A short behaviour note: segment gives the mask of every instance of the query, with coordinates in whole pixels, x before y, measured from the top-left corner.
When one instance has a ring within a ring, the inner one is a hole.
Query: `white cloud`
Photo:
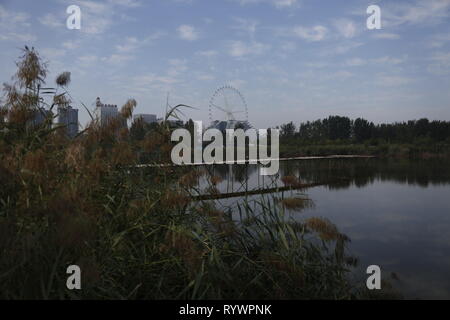
[[[1,31],[0,36],[0,40],[7,41],[32,42],[36,41],[37,37],[29,32],[28,30],[31,25],[29,21],[30,17],[29,15],[23,12],[10,11],[6,9],[0,4],[0,27]]]
[[[363,43],[361,42],[349,41],[351,42],[345,42],[338,45],[333,46],[325,48],[325,49],[319,54],[323,56],[338,55],[345,54],[350,51],[359,47],[363,45]]]
[[[82,18],[80,31],[87,34],[102,34],[111,28],[114,23],[120,20],[131,20],[124,12],[141,6],[141,2],[134,0],[108,0],[103,2],[91,0],[72,0],[73,4],[80,6]],[[49,27],[65,27],[66,15],[62,15],[61,17],[57,17],[50,13],[49,13],[39,19],[40,22]]]
[[[383,24],[385,20],[387,26],[393,26],[405,24],[436,24],[446,20],[450,17],[450,0],[416,0],[413,2],[405,2],[401,3],[393,2],[382,8],[382,14]]]
[[[357,32],[356,26],[354,22],[348,19],[339,19],[334,22],[334,26],[335,26],[339,34],[346,38],[351,38],[355,36]]]
[[[392,75],[386,75],[383,74],[379,75],[376,81],[377,84],[383,86],[390,86],[388,87],[401,86],[406,85],[411,83],[415,80],[414,79],[402,76]]]
[[[215,77],[213,75],[204,73],[200,73],[197,75],[197,79],[199,80],[206,81],[210,81],[215,79]]]
[[[351,67],[355,67],[362,66],[370,64],[371,65],[397,65],[405,62],[406,58],[406,57],[399,58],[395,58],[387,56],[383,56],[383,57],[371,59],[364,59],[356,57],[355,58],[347,59],[344,64],[344,66]]]
[[[21,12],[18,12],[10,11],[6,9],[1,5],[0,6],[0,26],[5,29],[8,25],[12,28],[19,26],[25,27],[29,27],[30,26],[29,19],[29,15],[25,13]]]
[[[232,26],[232,28],[244,33],[252,38],[256,32],[258,24],[259,24],[257,20],[238,18],[233,19],[235,20],[236,24]]]
[[[132,8],[140,7],[142,5],[141,2],[134,0],[108,0],[108,2],[117,5]]]
[[[62,46],[66,49],[71,50],[78,48],[80,46],[80,42],[79,41],[75,41],[70,40],[63,42]]]
[[[345,66],[353,67],[362,66],[367,64],[367,60],[359,58],[351,58],[353,59],[349,59],[345,62]]]
[[[405,56],[401,58],[395,58],[387,56],[384,56],[384,57],[373,59],[371,61],[372,63],[379,64],[397,65],[405,62],[406,58]]]
[[[0,34],[0,40],[17,41],[22,42],[26,42],[26,43],[30,42],[34,42],[38,39],[37,38],[35,35],[28,33],[22,33],[10,32],[6,32],[8,33]]]
[[[213,50],[207,50],[203,51],[200,51],[195,54],[206,57],[212,57],[217,55],[218,53],[217,51]]]
[[[78,57],[77,62],[77,63],[85,67],[93,64],[97,62],[100,59],[95,55],[85,55]]]
[[[191,41],[197,40],[199,37],[198,31],[192,26],[190,25],[182,25],[177,28],[178,33],[180,38],[184,40]]]
[[[55,16],[55,15],[51,13],[47,13],[47,14],[42,17],[41,17],[38,19],[40,23],[48,27],[55,28],[63,28],[65,27],[64,22],[63,24],[64,19],[59,18]]]
[[[341,70],[339,71],[325,75],[324,79],[327,80],[345,80],[349,78],[354,76],[354,74],[348,71],[344,70]]]
[[[397,34],[393,33],[387,33],[381,32],[383,33],[376,32],[375,34],[374,32],[373,38],[378,39],[395,40],[399,39],[401,37]]]
[[[319,25],[312,27],[309,28],[300,26],[294,27],[293,31],[295,35],[305,40],[314,42],[323,40],[324,39],[326,35],[328,30],[326,27]]]
[[[128,37],[124,40],[126,41],[122,44],[116,45],[116,48],[118,52],[122,53],[135,51],[141,44],[141,42],[135,37]]]
[[[270,4],[274,6],[279,9],[293,7],[299,6],[300,2],[299,0],[233,0],[238,2],[242,5],[255,4],[265,3]]]
[[[122,64],[125,62],[132,60],[134,58],[132,55],[126,54],[122,54],[114,53],[116,54],[111,54],[111,55],[107,57],[103,57],[102,60],[103,61],[107,62],[107,63],[115,65]]]
[[[440,48],[446,44],[450,42],[450,33],[447,33],[443,34],[438,34],[433,36],[431,41],[430,46],[433,48]]]
[[[450,52],[437,52],[432,55],[431,59],[432,63],[428,66],[427,70],[431,73],[438,76],[450,74]]]
[[[169,66],[170,66],[167,72],[167,75],[170,77],[179,77],[183,72],[187,71],[188,67],[187,66],[187,61],[184,59],[170,59],[169,62]]]
[[[48,60],[52,61],[66,54],[66,50],[62,49],[46,48],[40,50],[40,53],[44,59],[44,60]]]
[[[230,56],[235,57],[242,57],[248,55],[257,55],[261,54],[266,51],[269,47],[270,46],[257,42],[252,42],[248,43],[241,41],[232,41],[229,45],[229,51]]]

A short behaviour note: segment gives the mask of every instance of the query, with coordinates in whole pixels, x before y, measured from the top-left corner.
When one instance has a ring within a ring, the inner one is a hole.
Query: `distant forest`
[[[386,124],[375,124],[359,117],[355,121],[347,117],[337,116],[330,116],[325,119],[300,123],[298,127],[292,122],[279,126],[281,140],[286,143],[293,142],[301,142],[307,144],[328,143],[333,142],[370,143],[374,144],[383,143],[416,143],[443,142],[450,143],[450,121],[430,121],[425,118],[418,120],[412,120],[405,122],[398,122]]]

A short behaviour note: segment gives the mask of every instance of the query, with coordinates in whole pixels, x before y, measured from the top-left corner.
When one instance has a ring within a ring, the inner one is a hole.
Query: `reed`
[[[285,209],[305,206],[305,200],[284,199],[283,206],[276,205],[274,199],[263,195],[251,203],[243,200],[235,209],[218,209],[213,201],[194,200],[192,190],[200,174],[181,168],[142,168],[130,171],[129,167],[142,161],[165,162],[170,158],[170,126],[163,124],[156,127],[140,141],[132,139],[127,129],[118,132],[119,122],[130,118],[137,103],[134,99],[127,102],[120,113],[122,118],[102,128],[93,121],[76,139],[69,140],[59,133],[61,129],[46,126],[28,127],[29,113],[35,109],[40,98],[36,88],[45,82],[46,69],[33,49],[26,48],[18,64],[17,86],[6,86],[3,109],[8,120],[0,123],[0,248],[0,299],[295,299],[349,299],[355,297],[355,291],[347,276],[349,264],[342,249],[347,239],[330,224],[314,220],[303,222],[288,215]],[[71,291],[66,288],[66,267],[73,263],[82,268],[82,291]],[[57,86],[67,86],[70,81],[66,72],[57,78]],[[52,106],[67,102],[56,96]],[[214,187],[221,180],[213,177],[211,182]]]

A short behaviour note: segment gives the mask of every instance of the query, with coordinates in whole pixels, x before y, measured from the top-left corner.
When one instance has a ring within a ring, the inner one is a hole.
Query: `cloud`
[[[405,56],[401,58],[395,58],[387,56],[385,56],[383,57],[369,60],[373,63],[377,64],[381,64],[396,65],[406,62],[406,56]]]
[[[210,81],[215,79],[215,77],[213,75],[205,73],[200,73],[198,74],[197,75],[197,79],[203,81]]]
[[[55,59],[65,55],[66,54],[66,50],[62,49],[48,48],[44,48],[40,50],[41,55],[46,59],[49,59],[50,61],[57,60]]]
[[[432,63],[428,66],[427,70],[431,73],[438,76],[450,74],[450,52],[437,52],[432,55],[431,59]]]
[[[351,38],[355,36],[357,32],[356,26],[354,22],[348,19],[339,19],[334,22],[334,25],[340,35],[346,38]]]
[[[395,26],[405,24],[437,24],[447,20],[450,16],[450,0],[415,0],[417,1],[400,3],[393,2],[389,5],[382,8],[382,14],[383,24],[385,20],[387,26]]]
[[[79,57],[78,56],[77,63],[80,65],[84,67],[89,66],[97,62],[100,59],[95,55],[83,55]]]
[[[124,40],[126,41],[122,44],[116,45],[116,47],[117,51],[123,53],[135,51],[142,43],[135,37],[128,37]]]
[[[450,33],[446,33],[444,34],[437,34],[432,37],[430,45],[433,48],[440,48],[446,44],[450,42]]]
[[[18,12],[10,11],[6,9],[1,5],[0,6],[0,24],[3,28],[7,28],[5,27],[10,26],[10,28],[14,28],[20,26],[24,27],[28,27],[30,26],[29,19],[30,18],[28,14],[22,12]]]
[[[351,67],[357,67],[367,65],[397,65],[405,62],[406,58],[407,57],[399,58],[394,58],[387,56],[383,56],[383,57],[371,59],[364,59],[356,57],[356,58],[347,59],[344,64],[344,66]]]
[[[293,31],[295,35],[305,40],[314,42],[324,40],[325,37],[328,31],[326,27],[319,25],[312,27],[309,28],[300,26],[294,27]]]
[[[256,32],[258,24],[259,24],[258,21],[251,19],[236,18],[234,19],[236,23],[232,26],[232,28],[244,33],[244,34],[249,35],[253,40],[253,37]]]
[[[31,42],[36,41],[37,37],[29,32],[28,30],[31,25],[29,21],[31,16],[23,12],[11,11],[6,9],[0,4],[0,27],[1,31],[0,36],[0,40],[6,41]]]
[[[383,86],[387,86],[391,87],[398,86],[402,86],[408,84],[409,84],[415,81],[414,79],[402,76],[388,75],[380,74],[382,75],[379,75],[376,81],[377,84]]]
[[[169,62],[169,66],[170,66],[167,72],[167,75],[170,77],[179,77],[183,72],[187,71],[188,67],[187,66],[187,61],[184,59],[170,59]]]
[[[323,56],[338,55],[346,54],[346,53],[363,45],[363,43],[362,42],[348,41],[337,45],[325,48],[320,54]]]
[[[160,32],[156,32],[142,39],[134,37],[126,37],[123,42],[115,46],[116,52],[110,56],[102,58],[102,60],[112,64],[119,63],[123,63],[131,60],[134,58],[133,53],[137,51],[140,48],[150,43],[155,40],[160,38],[164,33]]]
[[[359,58],[352,58],[347,60],[344,65],[347,66],[351,67],[355,67],[362,66],[367,64],[367,60]]]
[[[30,42],[34,42],[38,39],[37,38],[35,35],[28,33],[22,33],[10,32],[6,32],[8,33],[0,34],[0,40],[4,40],[22,42],[26,42],[26,43]]]
[[[217,55],[218,53],[217,51],[213,50],[207,50],[203,51],[200,51],[195,54],[206,57],[212,57]]]
[[[236,2],[240,3],[240,5],[257,4],[264,3],[272,5],[279,9],[294,7],[298,6],[299,5],[301,1],[297,0],[233,0]]]
[[[255,42],[253,41],[249,43],[248,43],[241,41],[231,41],[229,44],[229,49],[228,51],[230,56],[238,58],[241,57],[249,55],[257,55],[261,54],[266,51],[269,47],[269,46],[259,42]]]
[[[69,40],[62,43],[63,48],[70,50],[76,49],[80,47],[80,41],[77,41]]]
[[[118,21],[123,20],[130,20],[124,11],[137,8],[141,6],[141,2],[134,0],[109,0],[101,2],[90,0],[72,0],[71,4],[78,5],[81,10],[81,27],[80,31],[86,34],[96,35],[105,33],[108,30]],[[57,27],[65,27],[67,15],[56,16],[50,12],[38,19],[43,25],[54,28]]]
[[[141,2],[134,0],[108,0],[108,2],[112,4],[126,7],[131,8],[136,8],[141,6],[142,4]]]
[[[397,34],[393,33],[380,33],[376,32],[375,34],[374,32],[373,38],[378,39],[395,40],[399,39],[401,37]]]
[[[38,18],[38,21],[45,26],[53,28],[63,28],[65,27],[64,22],[63,24],[64,19],[59,18],[55,16],[55,15],[51,13],[48,13],[42,17]]]
[[[127,54],[122,54],[114,53],[116,54],[111,54],[111,55],[107,57],[103,57],[101,60],[113,65],[122,64],[125,62],[132,60],[134,57],[134,56]]]
[[[190,41],[194,41],[198,39],[199,38],[199,34],[198,33],[194,27],[190,25],[182,25],[177,28],[177,29],[179,37],[184,40]]]

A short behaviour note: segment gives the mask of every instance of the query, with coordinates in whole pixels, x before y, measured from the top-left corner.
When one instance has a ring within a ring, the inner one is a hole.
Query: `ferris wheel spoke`
[[[222,107],[219,106],[212,103],[211,104],[211,105],[220,110],[224,112],[229,112],[227,110]]]
[[[217,90],[214,95],[210,101],[210,116],[210,120],[213,121],[218,119],[229,120],[236,120],[236,116],[239,118],[245,118],[245,121],[248,121],[248,112],[246,103],[243,97],[239,91],[229,86],[225,86]],[[217,103],[221,105],[217,105]]]

